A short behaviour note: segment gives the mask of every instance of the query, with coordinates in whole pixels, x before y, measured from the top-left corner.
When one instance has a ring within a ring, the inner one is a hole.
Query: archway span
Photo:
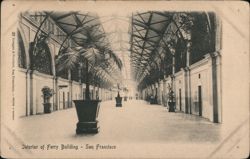
[[[21,25],[19,24],[17,31],[18,36],[17,34],[17,36],[18,40],[18,66],[22,68],[29,69],[30,67],[30,63],[29,48],[29,43],[26,36],[25,37],[24,31]],[[24,54],[23,53],[25,54],[23,55],[22,56],[26,59],[21,59],[25,61],[25,67],[23,67],[19,66],[19,56],[21,57],[21,55],[22,54],[19,54],[20,53]],[[21,51],[23,52],[19,52],[19,51]]]
[[[31,60],[31,67],[33,70],[37,70],[39,72],[44,73],[49,75],[53,75],[52,62],[51,50],[48,45],[46,41],[46,36],[42,34],[41,34],[39,38],[35,48],[33,48],[34,43],[30,43],[31,47],[30,51]],[[35,49],[36,50],[32,51],[31,50]]]
[[[23,39],[19,30],[17,31],[18,43],[18,65],[21,69],[22,68],[26,69],[27,67],[27,60],[25,51],[25,47],[24,44]]]

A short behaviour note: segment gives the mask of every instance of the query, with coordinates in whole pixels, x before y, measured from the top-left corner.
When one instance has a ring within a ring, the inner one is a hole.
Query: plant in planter
[[[86,86],[85,93],[85,100],[74,100],[78,118],[78,121],[76,131],[77,134],[88,133],[98,133],[99,129],[97,125],[98,122],[97,119],[101,100],[98,99],[94,100],[90,98],[90,81],[95,81],[92,79],[90,79],[90,75],[98,76],[102,79],[108,81],[112,79],[111,75],[112,71],[108,71],[111,64],[116,64],[120,70],[122,66],[121,61],[111,49],[109,49],[107,45],[103,45],[103,43],[101,40],[105,35],[104,33],[100,34],[92,27],[86,27],[84,31],[85,41],[84,46],[70,47],[63,50],[58,57],[57,62],[59,70],[67,69],[75,69],[76,65],[78,64],[83,67],[79,67],[84,71],[80,71],[85,75],[85,82]]]
[[[115,96],[116,102],[116,107],[122,107],[122,97],[120,96],[119,89],[119,84],[118,87],[118,94],[116,98]]]
[[[41,91],[42,91],[43,95],[44,103],[43,101],[44,109],[44,113],[51,113],[51,107],[50,98],[53,96],[54,92],[52,88],[51,90],[48,86],[44,86],[46,87],[43,87]]]
[[[172,89],[171,88],[168,94],[168,100],[169,112],[175,112],[175,97],[174,93]]]
[[[127,101],[128,95],[128,90],[129,92],[128,88],[125,87],[123,90],[125,93],[124,101]]]

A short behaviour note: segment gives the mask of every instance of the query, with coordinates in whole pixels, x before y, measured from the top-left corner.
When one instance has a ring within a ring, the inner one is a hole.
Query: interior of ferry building
[[[156,11],[136,12],[126,15],[113,14],[107,16],[89,12],[58,12],[54,11],[32,12],[23,12],[19,15],[17,35],[18,41],[18,53],[16,77],[18,85],[16,85],[16,116],[22,118],[28,123],[32,118],[32,122],[50,122],[59,121],[63,123],[62,129],[70,129],[74,134],[77,117],[74,101],[83,100],[93,100],[100,101],[99,115],[100,131],[98,135],[109,132],[113,129],[119,127],[121,133],[127,129],[150,131],[147,127],[159,124],[154,137],[170,140],[176,139],[173,135],[178,132],[171,127],[171,123],[181,124],[178,127],[187,129],[185,140],[190,140],[190,135],[195,133],[198,122],[199,131],[204,131],[212,135],[209,137],[202,133],[198,133],[196,137],[191,140],[206,140],[213,141],[218,139],[219,124],[223,123],[222,106],[222,100],[221,59],[223,55],[221,51],[221,21],[219,16],[213,12],[164,12]],[[124,136],[116,134],[120,140],[129,136],[134,140],[147,138],[148,133],[138,133],[138,135],[130,133]],[[164,136],[164,132],[169,132],[172,136]],[[49,109],[45,109],[46,103],[49,103]],[[122,98],[118,105],[117,97]],[[51,98],[44,98],[47,94]]]

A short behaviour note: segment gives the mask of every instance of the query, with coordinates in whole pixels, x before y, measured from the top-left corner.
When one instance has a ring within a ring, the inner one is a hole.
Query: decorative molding
[[[182,75],[182,71],[177,71],[179,72],[175,73],[175,77],[180,76]]]
[[[49,78],[49,79],[53,79],[55,77],[52,75],[50,75],[39,72],[35,70],[32,70],[31,74],[36,75],[40,77]]]
[[[191,65],[190,65],[189,69],[192,70],[198,67],[200,67],[204,65],[208,64],[209,59],[205,58],[201,60]]]
[[[16,70],[20,72],[27,73],[28,71],[29,70],[24,68],[18,67],[16,67]]]
[[[58,81],[65,82],[67,82],[68,84],[69,80],[67,79],[65,79],[61,77],[57,77],[58,79]]]

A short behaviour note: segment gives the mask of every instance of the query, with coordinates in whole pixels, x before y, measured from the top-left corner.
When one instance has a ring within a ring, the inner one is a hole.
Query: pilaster
[[[73,84],[71,77],[71,70],[68,70],[68,74],[69,86],[69,96],[68,103],[68,107],[72,107],[73,103],[72,105],[72,82]]]
[[[158,97],[159,101],[158,99],[159,104],[162,104],[163,106],[163,80],[159,81],[159,86],[158,90],[160,91],[158,91],[159,93]]]
[[[184,88],[185,104],[185,113],[189,113],[192,114],[192,110],[191,97],[191,82],[190,75],[190,71],[189,67],[185,67],[183,70],[184,78],[184,85],[183,89]]]
[[[167,82],[166,77],[164,77],[163,82],[163,102],[164,106],[167,106],[167,85],[166,80]]]
[[[27,97],[29,101],[29,106],[28,106],[30,110],[29,111],[29,115],[34,115],[35,111],[34,109],[35,105],[34,101],[33,103],[34,98],[33,100],[34,96],[33,95],[34,91],[33,84],[34,86],[33,82],[34,84],[33,75],[33,70],[28,70],[27,73],[29,77],[29,86],[28,84],[29,90],[29,96],[28,94],[26,95],[30,97]]]
[[[33,101],[32,97],[34,96],[30,95],[33,93],[31,92],[32,90],[31,86],[32,87],[31,75],[32,71],[31,70],[27,70],[26,75],[26,116],[32,115],[33,113],[32,109],[31,111],[32,107],[32,99]]]
[[[54,111],[57,110],[58,110],[58,101],[59,103],[58,98],[58,79],[55,75],[53,78],[53,89],[55,94],[53,96],[53,107],[52,107]]]
[[[221,57],[219,52],[215,52],[210,54],[209,62],[211,65],[211,88],[212,86],[211,91],[212,91],[211,100],[213,107],[213,122],[217,123],[221,122],[221,86],[220,82],[221,80]]]

